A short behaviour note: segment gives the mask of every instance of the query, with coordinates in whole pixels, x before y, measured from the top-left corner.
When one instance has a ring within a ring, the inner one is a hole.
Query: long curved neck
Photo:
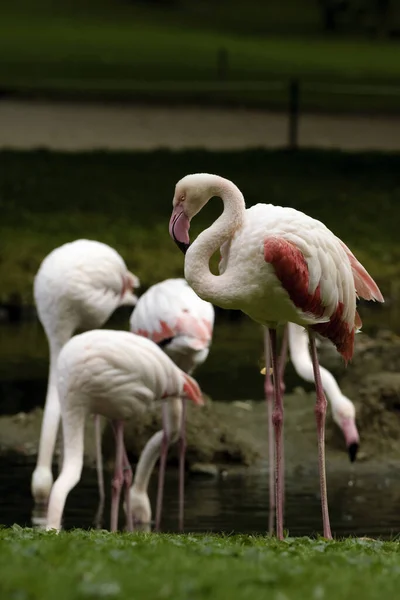
[[[150,478],[155,465],[159,456],[164,434],[168,436],[168,443],[173,443],[178,439],[181,422],[182,412],[182,401],[180,397],[170,397],[163,406],[165,431],[161,430],[154,434],[147,443],[141,454],[138,462],[136,468],[134,480],[132,487],[136,492],[147,493]]]
[[[50,359],[49,372],[47,391],[41,430],[37,463],[37,467],[42,466],[51,468],[58,430],[60,418],[60,408],[57,387],[57,363],[60,352],[65,343],[69,340],[73,332],[68,330],[59,335],[48,336],[49,340]]]
[[[228,271],[222,275],[216,276],[211,273],[209,263],[211,257],[221,246],[227,240],[243,225],[245,214],[245,203],[242,193],[232,182],[217,177],[213,195],[220,197],[224,205],[223,213],[210,227],[201,233],[187,251],[185,261],[185,277],[191,286],[201,298],[210,301],[218,301],[219,305],[230,306],[230,288],[229,283],[230,275]]]
[[[304,379],[310,382],[314,382],[314,377],[312,363],[308,345],[308,337],[303,328],[290,322],[289,325],[289,347],[291,360],[297,373]],[[343,395],[333,375],[324,367],[320,366],[321,377],[323,388],[333,408],[340,408],[340,403]]]

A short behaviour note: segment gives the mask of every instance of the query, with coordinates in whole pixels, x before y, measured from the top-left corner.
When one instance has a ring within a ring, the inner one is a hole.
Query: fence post
[[[229,65],[228,56],[228,51],[224,48],[219,48],[217,54],[217,76],[218,80],[226,80],[228,72]]]
[[[296,79],[292,79],[289,83],[289,91],[288,134],[288,148],[292,150],[297,149],[298,145],[298,133],[299,111],[300,89],[299,81]]]

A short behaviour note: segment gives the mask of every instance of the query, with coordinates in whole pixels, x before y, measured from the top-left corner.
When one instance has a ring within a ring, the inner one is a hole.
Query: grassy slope
[[[343,154],[339,152],[302,151],[293,154],[282,151],[255,151],[213,153],[208,151],[131,153],[104,153],[70,154],[43,152],[0,152],[0,212],[2,216],[0,246],[0,266],[1,296],[17,290],[30,300],[33,277],[43,257],[57,245],[81,237],[98,239],[115,247],[125,258],[130,268],[139,275],[145,286],[169,276],[180,276],[184,258],[169,238],[168,225],[175,183],[185,174],[193,172],[214,172],[234,180],[243,192],[248,205],[263,201],[295,207],[323,221],[353,249],[371,272],[384,285],[394,278],[399,278],[400,250],[398,232],[400,197],[400,154]],[[192,223],[192,237],[220,213],[221,205],[217,200],[210,203]]]
[[[287,103],[287,90],[256,92],[233,91],[225,93],[177,90],[164,85],[161,80],[215,80],[217,76],[217,52],[223,46],[229,53],[229,79],[260,80],[280,79],[284,81],[293,75],[316,82],[329,84],[337,80],[345,80],[350,83],[398,83],[400,72],[400,46],[392,42],[340,39],[323,39],[315,35],[307,37],[307,31],[317,28],[318,11],[304,10],[303,35],[279,35],[282,25],[274,12],[261,13],[250,6],[244,12],[242,3],[236,2],[235,7],[222,6],[216,16],[214,28],[210,8],[199,14],[184,7],[181,11],[146,10],[140,7],[103,1],[98,8],[88,1],[79,10],[76,3],[68,8],[68,3],[62,2],[57,12],[44,0],[34,9],[24,0],[0,8],[0,86],[22,90],[46,90],[62,94],[93,94],[105,97],[131,98],[138,94],[138,86],[143,89],[143,82],[153,82],[150,91],[141,91],[142,97],[155,99],[198,98],[210,102],[220,99],[266,103],[276,107]],[[357,99],[304,90],[303,104],[325,108],[388,109],[400,110],[400,96],[378,97],[362,96]],[[250,30],[271,20],[272,35],[253,35]],[[295,24],[293,3],[286,0],[289,21]],[[237,31],[242,13],[246,15],[241,34]],[[225,25],[223,17],[228,12],[230,16]]]
[[[400,582],[399,561],[400,543],[354,540],[327,543],[322,540],[289,539],[281,543],[264,537],[236,536],[232,537],[200,536],[111,534],[78,531],[56,535],[15,528],[0,532],[0,588],[3,598],[38,600],[78,600],[82,598],[141,598],[173,600],[196,599],[230,600],[268,598],[279,600],[290,599],[331,599],[352,600],[357,597],[367,600],[397,597]]]
[[[131,269],[137,272],[145,284],[151,284],[163,277],[181,274],[182,257],[168,236],[167,228],[174,186],[177,180],[186,173],[199,171],[216,172],[234,180],[242,190],[249,205],[262,201],[292,206],[322,220],[359,253],[375,276],[398,276],[398,260],[400,253],[397,231],[400,184],[400,155],[346,155],[334,152],[303,152],[295,154],[263,151],[212,153],[204,151],[178,152],[159,151],[148,153],[95,153],[81,154],[4,152],[0,154],[2,169],[0,173],[0,208],[2,215],[2,225],[0,275],[3,293],[18,291],[29,295],[33,276],[43,256],[55,246],[78,237],[96,238],[115,246],[125,257]],[[194,234],[219,213],[220,205],[216,202],[210,204],[194,222],[193,229]]]

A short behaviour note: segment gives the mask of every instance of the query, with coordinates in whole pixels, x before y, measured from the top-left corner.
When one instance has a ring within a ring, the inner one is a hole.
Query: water
[[[372,462],[349,465],[345,458],[330,460],[328,455],[328,486],[332,531],[337,536],[353,535],[390,538],[400,532],[400,513],[398,509],[400,497],[400,463],[389,464],[382,455]],[[268,522],[268,471],[266,462],[250,469],[233,468],[217,477],[203,477],[191,475],[187,476],[185,523],[187,531],[242,532],[265,533]],[[209,360],[198,372],[199,383],[214,397],[222,400],[229,399],[263,398],[263,379],[257,376],[262,360],[263,343],[259,328],[246,320],[239,323],[219,323],[216,328],[212,353]],[[47,344],[41,328],[33,322],[20,325],[0,325],[0,413],[13,414],[22,411],[28,412],[44,402],[47,374]],[[310,535],[322,532],[318,474],[316,456],[312,455],[299,467],[293,468],[288,464],[286,481],[285,524],[291,535]],[[31,526],[32,502],[30,492],[30,481],[35,458],[8,454],[0,456],[0,524]],[[68,498],[64,518],[64,527],[92,527],[97,506],[97,486],[96,471],[85,467],[81,481]],[[167,474],[163,518],[163,531],[176,531],[178,519],[178,481],[176,469],[169,469]],[[366,331],[373,331],[378,321],[399,332],[399,327],[392,323],[390,313],[371,311],[367,316],[363,313]],[[154,474],[149,492],[154,512],[157,481]],[[126,315],[122,313],[112,321],[111,326],[124,326]],[[301,382],[290,369],[288,389]],[[109,498],[108,494],[105,526],[109,526]],[[106,484],[109,492],[110,473],[106,473]]]

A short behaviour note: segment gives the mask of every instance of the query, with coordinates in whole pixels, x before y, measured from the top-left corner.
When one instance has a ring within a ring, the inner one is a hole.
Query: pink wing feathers
[[[264,255],[265,261],[273,265],[276,275],[295,306],[303,312],[320,318],[326,313],[327,305],[322,301],[321,286],[321,279],[312,294],[309,290],[310,276],[307,262],[301,250],[286,239],[278,237],[268,237],[264,243]],[[346,361],[350,360],[353,354],[355,329],[361,327],[361,320],[356,310],[350,321],[344,317],[347,311],[345,294],[342,289],[342,297],[339,295],[334,309],[330,311],[329,320],[311,325],[314,330],[331,340]],[[359,278],[363,283],[362,287],[358,280],[354,282],[354,286],[358,285],[363,291],[367,288],[372,295],[372,288],[370,282],[374,283],[360,264],[353,255],[353,262],[349,257],[354,274],[355,264]],[[343,289],[349,290],[344,284],[349,282],[343,281]],[[380,293],[375,284],[374,292]],[[331,274],[334,282],[337,274]],[[345,249],[348,255],[349,250]],[[359,273],[363,274],[363,279]]]

